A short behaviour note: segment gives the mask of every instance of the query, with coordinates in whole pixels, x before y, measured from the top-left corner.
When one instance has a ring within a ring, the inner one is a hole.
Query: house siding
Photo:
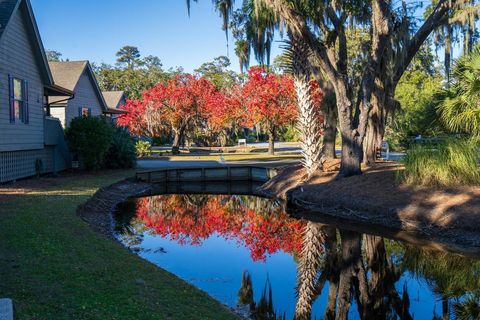
[[[79,116],[79,108],[91,108],[91,116],[99,116],[103,114],[102,103],[98,97],[96,91],[96,89],[88,73],[89,72],[87,67],[82,74],[74,90],[75,94],[75,98],[64,104],[60,104],[57,106],[52,106],[51,111],[51,116],[59,119],[64,127],[68,126],[71,120]]]
[[[12,151],[4,152],[0,152],[0,183],[6,182],[19,179],[33,176],[37,174],[42,174],[62,171],[69,167],[69,164],[56,146],[45,146],[43,149],[33,150]],[[37,168],[37,160],[40,165]]]
[[[0,152],[39,149],[43,149],[44,126],[43,93],[43,83],[37,61],[35,57],[31,41],[28,36],[27,29],[24,18],[24,6],[20,6],[19,10],[15,12],[10,21],[0,40]],[[29,118],[29,124],[17,123],[10,123],[9,90],[8,74],[10,74],[15,77],[28,81]]]

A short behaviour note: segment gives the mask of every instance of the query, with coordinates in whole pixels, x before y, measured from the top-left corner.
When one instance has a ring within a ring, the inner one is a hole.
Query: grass
[[[167,272],[131,253],[119,244],[95,232],[76,215],[76,208],[83,203],[100,187],[109,185],[126,177],[134,175],[132,171],[79,178],[60,186],[31,192],[0,204],[0,297],[9,297],[13,299],[17,319],[234,319],[233,315],[206,294]]]
[[[462,139],[448,139],[438,144],[432,145],[414,145],[407,153],[403,161],[405,166],[405,170],[401,178],[408,184],[412,185],[448,187],[466,185],[476,185],[480,184],[480,169],[479,165],[480,155],[479,142],[473,139],[468,140]]]

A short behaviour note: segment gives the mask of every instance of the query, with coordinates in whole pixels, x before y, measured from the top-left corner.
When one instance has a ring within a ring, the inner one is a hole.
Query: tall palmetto
[[[453,74],[453,80],[451,86],[443,91],[438,97],[438,111],[440,116],[446,127],[453,131],[465,133],[480,136],[480,46],[477,46],[471,53],[458,59],[454,67]]]
[[[309,178],[321,166],[322,146],[321,140],[323,125],[323,117],[320,110],[320,105],[314,101],[313,95],[315,87],[312,87],[311,76],[312,73],[309,66],[308,59],[310,54],[307,46],[301,41],[290,35],[291,40],[286,48],[286,52],[284,58],[286,65],[284,69],[293,75],[294,84],[297,97],[297,107],[298,111],[297,128],[300,133],[303,159],[301,160]]]

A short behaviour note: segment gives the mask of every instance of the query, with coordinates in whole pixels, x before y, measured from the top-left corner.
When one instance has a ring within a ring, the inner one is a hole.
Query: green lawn
[[[77,206],[83,203],[100,187],[109,185],[128,176],[134,176],[131,172],[115,172],[97,176],[79,177],[59,187],[51,187],[47,190],[32,192],[15,199],[0,204],[0,297],[11,297],[14,301],[16,319],[234,319],[235,317],[209,296],[182,281],[175,276],[134,255],[117,243],[95,232],[75,214]]]

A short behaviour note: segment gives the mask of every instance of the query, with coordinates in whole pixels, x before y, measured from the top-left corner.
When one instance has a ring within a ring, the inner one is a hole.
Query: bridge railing
[[[251,166],[225,166],[223,167],[184,168],[170,168],[147,171],[137,172],[136,176],[137,180],[153,183],[168,182],[195,182],[218,181],[245,181],[266,182],[277,174],[275,168],[270,168]]]

